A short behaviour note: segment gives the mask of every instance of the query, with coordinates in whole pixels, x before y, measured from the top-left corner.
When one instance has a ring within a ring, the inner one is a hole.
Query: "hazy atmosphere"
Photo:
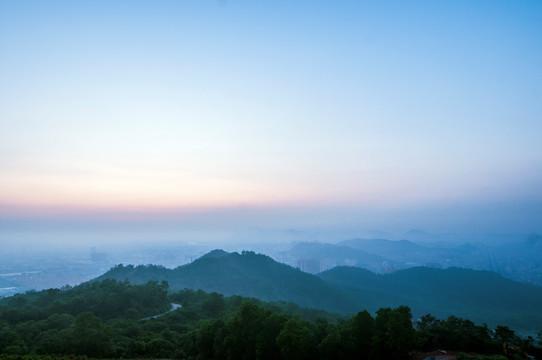
[[[140,240],[232,241],[254,231],[299,230],[322,234],[383,230],[400,236],[413,228],[435,233],[479,234],[484,233],[528,234],[542,231],[542,66],[542,10],[539,2],[380,2],[376,3],[308,1],[117,1],[77,2],[1,1],[0,6],[0,238],[3,245],[24,240],[55,243],[91,241]],[[342,240],[341,234],[326,240]]]
[[[542,1],[506,1],[134,0],[0,0],[0,360],[101,359],[256,360],[513,360],[542,358]]]

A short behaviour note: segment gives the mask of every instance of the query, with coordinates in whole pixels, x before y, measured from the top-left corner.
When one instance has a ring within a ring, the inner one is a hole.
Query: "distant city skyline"
[[[521,233],[542,232],[542,8],[541,2],[465,1],[358,2],[346,1],[91,1],[4,1],[0,3],[0,223],[0,241],[6,242],[19,231],[129,229],[137,223],[150,234],[162,228],[172,236],[187,229],[273,228],[378,229],[401,232],[416,228],[432,232],[496,232]]]

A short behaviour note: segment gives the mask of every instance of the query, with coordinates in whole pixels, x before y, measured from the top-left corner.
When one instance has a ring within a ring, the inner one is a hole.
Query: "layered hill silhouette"
[[[527,332],[536,331],[542,326],[542,287],[517,282],[488,271],[481,271],[457,268],[437,269],[422,267],[411,268],[384,275],[375,274],[367,270],[353,267],[338,267],[319,274],[319,277],[325,280],[353,298],[359,299],[370,294],[370,300],[366,304],[368,310],[373,311],[381,307],[395,307],[401,305],[408,305],[416,315],[429,313],[441,319],[451,315],[467,318],[477,323],[486,323],[491,326],[504,325]]]
[[[355,312],[358,307],[356,301],[351,300],[338,289],[319,278],[275,261],[269,257],[251,252],[235,253],[228,253],[221,250],[215,250],[188,264],[172,269],[152,265],[142,266],[117,266],[95,280],[112,279],[122,281],[126,279],[135,284],[143,284],[151,280],[157,281],[166,280],[172,290],[178,290],[186,288],[203,290],[207,292],[216,292],[226,295],[239,295],[247,297],[253,297],[266,301],[290,301],[302,306],[307,307],[342,313]]]
[[[362,249],[358,249],[353,247],[323,243],[310,243],[302,242],[295,245],[288,253],[292,258],[306,258],[323,259],[324,267],[332,267],[329,265],[349,265],[363,268],[378,272],[382,269],[382,264],[386,263],[393,266],[395,262],[378,255],[366,251]]]
[[[490,326],[506,325],[520,332],[530,333],[542,330],[542,287],[525,284],[506,279],[495,273],[455,268],[445,269],[436,269],[417,267],[382,275],[357,267],[338,267],[316,275],[307,274],[290,266],[279,263],[267,256],[251,252],[231,253],[215,250],[188,264],[172,269],[156,266],[117,266],[95,280],[112,279],[122,281],[127,280],[135,284],[142,284],[150,280],[160,281],[166,280],[172,289],[201,289],[208,292],[214,291],[227,295],[238,295],[257,298],[267,301],[292,301],[302,306],[346,314],[353,313],[366,309],[372,312],[382,307],[404,305],[411,307],[415,318],[429,313],[442,318],[452,315],[470,319],[478,323],[486,323]]]
[[[343,241],[337,244],[330,244],[315,242],[298,243],[289,250],[281,253],[281,259],[288,263],[293,264],[295,260],[304,258],[319,259],[322,265],[322,270],[344,265],[361,267],[377,273],[388,273],[396,270],[422,266],[434,268],[449,268],[454,267],[478,270],[488,270],[499,274],[506,278],[525,283],[542,286],[542,235],[532,234],[522,240],[500,241],[497,235],[495,243],[491,237],[483,241],[453,242],[442,241],[422,242],[418,243],[410,240],[390,240],[379,238],[368,239],[364,238],[356,238]],[[428,234],[416,230],[407,233],[410,237],[427,238]]]
[[[462,244],[455,244],[437,243],[430,246],[418,244],[408,240],[367,239],[356,238],[343,241],[337,244],[311,243],[298,243],[288,252],[291,256],[306,257],[316,257],[335,265],[351,265],[368,269],[375,272],[380,273],[417,266],[424,266],[440,268],[455,267],[464,267],[479,270],[492,270],[490,258],[487,247],[481,244],[466,243]],[[350,259],[351,264],[344,264],[344,259]],[[329,268],[334,266],[326,266]]]

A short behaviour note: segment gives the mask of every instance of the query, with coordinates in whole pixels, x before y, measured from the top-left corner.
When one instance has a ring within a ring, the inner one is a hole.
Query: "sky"
[[[172,237],[187,229],[277,228],[381,229],[402,232],[416,227],[431,232],[492,232],[521,233],[542,232],[542,3],[534,1],[206,1],[0,1],[0,228],[0,241],[6,242],[17,233],[41,234],[50,231],[92,234],[101,229],[134,230],[134,224],[153,233],[167,232]]]

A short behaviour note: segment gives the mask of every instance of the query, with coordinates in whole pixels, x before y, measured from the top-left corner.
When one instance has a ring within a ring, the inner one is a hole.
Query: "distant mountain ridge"
[[[370,253],[362,249],[358,249],[354,247],[345,246],[340,244],[312,243],[301,242],[293,246],[291,250],[288,252],[291,257],[302,258],[310,258],[323,259],[323,269],[345,265],[355,266],[368,269],[372,271],[379,272],[382,267],[382,263],[387,262],[391,264],[395,263],[377,254]]]
[[[334,244],[315,242],[304,242],[295,244],[290,250],[280,253],[279,260],[294,265],[298,259],[309,258],[317,260],[322,264],[321,271],[344,265],[365,268],[377,273],[387,273],[412,267],[423,266],[434,268],[445,268],[456,267],[477,270],[488,270],[513,280],[542,286],[542,236],[532,234],[524,239],[508,242],[486,240],[477,242],[471,241],[461,242],[397,240],[390,240],[382,238],[354,238]],[[424,236],[428,238],[432,236],[419,230],[413,230],[405,235],[415,235],[419,238]]]
[[[399,241],[383,239],[368,239],[356,238],[354,239],[346,240],[339,243],[338,245],[360,250],[371,253],[381,255],[379,256],[394,254],[392,255],[400,254],[404,255],[406,252],[421,251],[425,248],[408,240],[397,240]]]
[[[381,275],[357,267],[338,267],[322,273],[317,276],[305,273],[288,265],[279,263],[267,256],[251,252],[231,253],[215,250],[188,264],[172,269],[156,266],[129,266],[118,265],[95,280],[100,280],[109,278],[121,281],[127,280],[138,285],[152,279],[156,281],[167,280],[172,290],[188,288],[233,295],[254,297],[264,300],[278,300],[291,301],[303,306],[346,314],[363,310],[376,311],[379,307],[405,305],[411,307],[415,317],[430,313],[441,318],[454,315],[492,326],[507,325],[522,332],[535,332],[542,329],[542,287],[519,283],[490,272],[453,268],[446,270],[417,267]]]

